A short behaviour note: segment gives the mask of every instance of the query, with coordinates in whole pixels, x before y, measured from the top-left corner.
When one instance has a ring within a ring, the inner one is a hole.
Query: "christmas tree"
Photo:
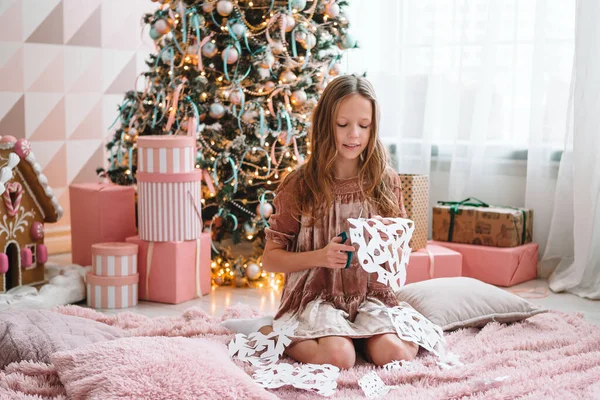
[[[340,62],[345,50],[357,46],[348,31],[349,23],[343,12],[348,2],[332,0],[202,0],[161,0],[157,12],[143,16],[157,50],[147,61],[149,70],[143,74],[146,90],[127,92],[118,110],[120,123],[107,147],[110,152],[108,175],[116,184],[131,185],[136,183],[136,140],[139,135],[194,135],[198,145],[196,167],[202,170],[205,182],[203,196],[203,217],[213,233],[213,276],[218,284],[235,283],[242,286],[247,278],[256,281],[265,275],[259,266],[264,237],[263,230],[273,209],[271,202],[276,188],[285,175],[302,163],[310,150],[308,139],[311,112],[327,83],[340,73]],[[224,244],[254,243],[244,255]]]

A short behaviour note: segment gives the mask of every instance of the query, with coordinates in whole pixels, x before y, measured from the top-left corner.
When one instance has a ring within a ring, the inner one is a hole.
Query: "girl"
[[[274,202],[276,212],[269,219],[270,228],[264,230],[267,241],[262,261],[265,271],[286,273],[280,307],[273,321],[267,317],[251,320],[230,320],[223,323],[231,329],[247,334],[260,330],[264,334],[270,333],[273,327],[299,323],[285,353],[299,362],[317,364],[331,364],[343,369],[351,368],[355,362],[357,349],[378,366],[397,360],[411,360],[417,355],[418,345],[400,339],[388,316],[377,308],[383,306],[391,307],[400,305],[393,291],[361,268],[354,256],[349,268],[345,269],[348,251],[356,250],[348,243],[343,243],[337,235],[349,229],[347,218],[374,217],[379,214],[389,217],[405,217],[399,177],[387,164],[386,152],[378,136],[379,109],[372,86],[366,79],[354,76],[341,76],[332,81],[325,89],[313,113],[311,134],[312,152],[305,164],[288,175],[278,190]]]

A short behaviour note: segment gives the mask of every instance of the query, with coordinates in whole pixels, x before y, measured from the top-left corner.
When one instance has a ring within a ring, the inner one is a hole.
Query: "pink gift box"
[[[428,242],[425,248],[419,250],[411,253],[409,263],[407,266],[407,284],[435,278],[450,277],[456,277],[461,276],[463,259],[460,253],[439,245]]]
[[[209,293],[211,289],[211,239],[209,233],[202,233],[199,239],[190,241],[172,242],[150,242],[142,240],[137,236],[126,238],[127,242],[137,244],[139,248],[138,256],[139,290],[139,299],[170,304],[178,304],[201,296]]]
[[[184,173],[193,172],[195,168],[196,156],[196,140],[194,136],[168,135],[157,135],[155,136],[140,136],[137,141],[138,149],[138,172],[159,173]]]
[[[102,243],[92,245],[92,271],[95,275],[99,276],[122,277],[137,274],[137,260],[138,246],[132,243],[114,242]]]
[[[538,243],[530,243],[515,247],[505,248],[444,242],[435,242],[438,244],[461,253],[463,257],[463,276],[474,278],[493,285],[502,286],[511,286],[537,278],[538,248]]]
[[[88,272],[86,276],[87,288],[87,305],[92,308],[101,309],[116,309],[132,307],[136,306],[138,301],[138,282],[139,278],[138,274],[121,277],[114,277],[98,276]]]
[[[123,242],[128,237],[136,234],[135,197],[135,189],[131,186],[122,186],[110,184],[92,183],[88,184],[74,184],[69,187],[71,221],[72,259],[74,263],[84,266],[88,266],[92,264],[91,246],[96,243],[115,242]]]
[[[142,240],[158,242],[170,242],[194,240],[200,236],[202,225],[200,210],[201,210],[201,179],[202,175],[200,171],[187,173],[167,174],[137,173],[138,196],[139,235]]]

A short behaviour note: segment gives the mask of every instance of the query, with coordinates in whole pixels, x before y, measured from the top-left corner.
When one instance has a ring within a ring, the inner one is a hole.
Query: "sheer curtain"
[[[365,73],[375,86],[382,109],[381,137],[395,152],[397,170],[406,173],[421,173],[430,175],[431,206],[439,200],[461,200],[472,195],[493,204],[530,207],[534,210],[534,240],[540,244],[540,276],[548,277],[563,259],[553,278],[565,283],[561,274],[568,274],[569,260],[562,257],[573,253],[573,210],[568,208],[575,192],[575,216],[580,205],[577,183],[585,176],[590,186],[594,181],[589,174],[577,175],[582,162],[591,162],[596,153],[582,157],[576,148],[599,150],[597,139],[567,136],[569,109],[578,119],[576,87],[574,105],[569,106],[575,46],[576,1],[571,0],[352,0],[347,16],[360,47],[345,57],[346,72]],[[596,205],[582,219],[598,214],[598,189],[585,206]],[[597,224],[594,233],[587,225],[586,244],[599,239]],[[582,0],[595,14],[596,21],[600,16],[596,0]],[[584,43],[577,44],[597,51],[599,43],[586,39]],[[580,127],[581,135],[600,135],[590,127]],[[587,125],[593,122],[591,104],[587,110]],[[580,60],[578,72],[587,70]],[[587,32],[597,36],[596,26]],[[586,35],[578,25],[577,35]],[[586,85],[580,82],[582,97]]]

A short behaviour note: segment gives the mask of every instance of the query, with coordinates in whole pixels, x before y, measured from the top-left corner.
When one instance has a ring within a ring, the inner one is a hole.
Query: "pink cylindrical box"
[[[87,273],[87,303],[89,307],[100,309],[115,309],[132,307],[138,304],[138,288],[139,276],[138,274],[121,277],[112,277],[98,276],[91,273]]]
[[[137,274],[137,262],[138,246],[132,243],[112,242],[107,243],[101,243],[92,245],[92,273],[99,276],[119,277],[133,275]]]
[[[142,240],[158,242],[195,240],[200,237],[202,229],[202,222],[200,217],[201,203],[201,173],[197,171],[192,173],[164,174],[154,174],[138,172],[136,176],[138,188],[138,203],[139,235]]]
[[[138,156],[137,162],[138,172],[157,173],[186,173],[193,172],[195,168],[196,146],[195,138],[191,136],[167,135],[158,135],[154,136],[141,136],[137,138]]]

